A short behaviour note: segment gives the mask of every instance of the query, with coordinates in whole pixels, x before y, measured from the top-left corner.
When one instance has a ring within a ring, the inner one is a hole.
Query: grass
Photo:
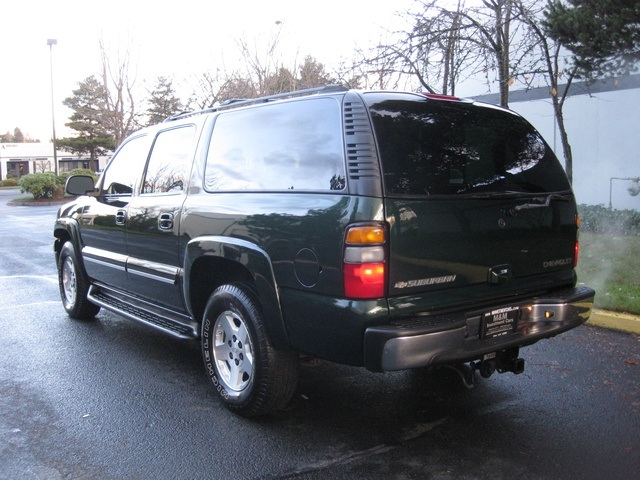
[[[616,236],[601,234],[582,233],[580,237],[581,243],[581,251],[579,263],[577,270],[579,282],[596,289],[595,307],[603,309],[640,315],[640,236]]]

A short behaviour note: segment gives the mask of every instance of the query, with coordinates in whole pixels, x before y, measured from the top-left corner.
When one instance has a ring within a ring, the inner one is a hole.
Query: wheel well
[[[71,241],[71,235],[65,230],[59,229],[54,231],[54,237],[57,239],[54,243],[54,251],[57,264],[62,247],[67,241]]]
[[[240,282],[244,283],[257,293],[254,280],[249,271],[242,265],[238,263],[227,259],[216,257],[202,257],[192,265],[189,277],[189,286],[190,288],[188,293],[194,317],[198,322],[201,320],[207,301],[215,289],[222,285],[236,282]]]

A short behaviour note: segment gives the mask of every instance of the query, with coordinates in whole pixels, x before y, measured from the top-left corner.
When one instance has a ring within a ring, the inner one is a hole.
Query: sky
[[[99,2],[88,0],[21,0],[3,3],[0,20],[0,46],[4,54],[0,70],[0,133],[12,132],[18,127],[31,138],[48,142],[52,135],[52,83],[56,133],[58,138],[74,133],[64,126],[71,112],[62,103],[85,77],[100,73],[100,37],[104,41],[111,59],[129,45],[132,68],[137,74],[137,85],[150,89],[159,76],[174,77],[174,82],[209,71],[218,66],[231,65],[238,60],[236,40],[243,37],[258,48],[280,28],[281,42],[299,62],[308,54],[326,66],[351,58],[356,46],[365,47],[378,41],[404,24],[399,13],[411,7],[413,0],[324,0],[317,2],[294,0],[183,0],[173,2],[112,0]],[[49,48],[47,39],[57,39],[57,44]]]

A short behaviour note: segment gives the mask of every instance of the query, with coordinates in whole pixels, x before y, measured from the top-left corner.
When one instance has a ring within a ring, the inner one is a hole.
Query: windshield
[[[521,117],[502,109],[487,106],[483,107],[469,102],[431,100],[419,95],[409,94],[370,93],[364,96],[369,106],[381,157],[386,193],[396,195],[448,195],[502,193],[547,193],[569,191],[570,187],[564,171],[553,153],[537,131]]]

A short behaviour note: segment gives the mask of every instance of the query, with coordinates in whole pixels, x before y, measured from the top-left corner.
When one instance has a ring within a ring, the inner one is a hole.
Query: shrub
[[[640,212],[636,210],[631,210],[627,209],[623,210],[611,209],[607,208],[603,205],[587,205],[581,204],[578,209],[581,219],[581,230],[594,233],[627,236],[640,236]]]
[[[58,176],[58,180],[59,184],[64,186],[69,176],[74,175],[88,175],[92,176],[96,181],[98,177],[92,170],[86,169],[78,168],[70,171],[62,173]]]
[[[18,179],[16,178],[8,178],[0,182],[2,187],[13,187],[18,186]]]
[[[22,193],[27,192],[33,195],[35,199],[52,197],[58,183],[57,177],[52,173],[36,173],[32,174],[27,174],[20,178],[19,183]]]

